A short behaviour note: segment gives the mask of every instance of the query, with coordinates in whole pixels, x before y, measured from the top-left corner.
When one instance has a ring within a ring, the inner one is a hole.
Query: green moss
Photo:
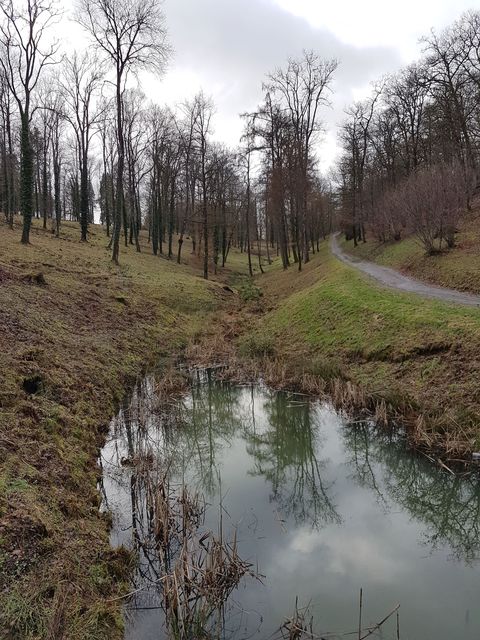
[[[27,492],[30,488],[29,483],[25,479],[21,478],[13,478],[9,483],[6,488],[7,495],[13,493],[18,493]]]

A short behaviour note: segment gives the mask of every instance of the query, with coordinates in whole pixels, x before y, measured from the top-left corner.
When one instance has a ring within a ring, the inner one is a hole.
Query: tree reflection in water
[[[106,450],[105,469],[110,477],[123,488],[124,495],[129,497],[128,508],[129,522],[121,523],[120,528],[130,531],[129,544],[136,553],[138,562],[128,609],[132,611],[164,609],[166,622],[176,628],[179,621],[171,617],[172,603],[171,595],[167,596],[163,587],[166,575],[172,576],[168,594],[189,557],[193,561],[188,574],[193,574],[196,561],[210,571],[223,572],[223,582],[227,577],[232,585],[250,570],[236,555],[236,543],[228,544],[222,532],[218,540],[210,535],[204,524],[202,498],[182,489],[188,468],[188,484],[195,484],[203,491],[213,494],[220,476],[217,466],[217,454],[228,444],[230,436],[240,427],[234,389],[229,387],[216,394],[212,393],[212,385],[195,384],[188,396],[170,405],[156,406],[154,379],[147,379],[138,383],[131,401],[124,403],[113,425],[113,438]],[[212,611],[203,596],[198,596],[196,606],[201,606],[202,626],[222,627],[225,614],[224,603],[219,600],[219,586],[216,591],[216,604]],[[203,570],[196,573],[199,580],[204,574]],[[192,609],[192,614],[196,624],[196,609]],[[193,592],[193,583],[185,587]],[[227,599],[229,590],[223,586]],[[188,526],[184,526],[188,511]],[[204,593],[200,584],[198,594]],[[121,515],[127,516],[126,508]],[[181,597],[187,604],[189,599]],[[238,571],[238,578],[232,573]]]
[[[328,461],[318,461],[316,453],[321,448],[320,433],[316,424],[312,423],[312,406],[306,399],[301,400],[296,396],[262,389],[262,409],[266,417],[263,428],[256,430],[255,423],[245,434],[247,451],[253,460],[253,468],[249,473],[253,475],[262,476],[272,484],[271,500],[277,504],[282,514],[288,518],[292,517],[297,525],[307,523],[316,528],[333,522],[340,523],[341,519],[337,512],[331,496],[332,487],[323,482],[321,472],[327,465]],[[252,415],[255,415],[253,404],[255,400],[252,388]]]
[[[262,476],[271,484],[271,499],[285,517],[293,517],[296,523],[309,523],[314,527],[341,520],[329,494],[331,487],[322,482],[321,469],[327,463],[318,461],[315,453],[320,447],[320,435],[311,419],[311,404],[295,396],[271,391],[261,387],[259,393],[255,391],[255,386],[240,387],[215,382],[208,378],[206,382],[194,385],[191,391],[191,400],[181,404],[182,425],[176,434],[176,440],[172,456],[178,457],[178,451],[183,451],[182,464],[187,463],[194,480],[207,496],[213,496],[218,489],[221,476],[217,461],[222,455],[223,449],[230,446],[233,438],[241,436],[246,441],[246,449],[253,462],[253,468],[248,472],[254,476]]]
[[[271,485],[270,499],[286,517],[293,517],[296,523],[309,523],[314,527],[341,521],[329,494],[331,487],[322,482],[321,469],[327,462],[317,460],[316,452],[320,447],[319,434],[312,422],[310,404],[292,396],[270,392],[263,388],[233,386],[213,381],[208,375],[194,381],[189,394],[171,405],[156,406],[153,380],[149,378],[139,382],[130,402],[125,402],[113,425],[114,449],[110,462],[110,470],[120,484],[128,482],[131,543],[139,558],[139,564],[134,589],[153,584],[154,589],[141,589],[132,604],[136,609],[160,605],[158,584],[162,576],[170,570],[178,549],[163,548],[156,538],[153,487],[159,486],[167,470],[171,482],[181,485],[186,481],[209,498],[218,496],[224,452],[235,438],[242,440],[253,463],[249,473],[253,476],[263,476]]]
[[[406,451],[404,441],[365,422],[346,425],[342,432],[348,463],[353,470],[353,478],[360,484],[374,491],[386,508],[391,504],[399,505],[425,526],[424,543],[432,551],[443,545],[448,545],[454,557],[466,563],[473,563],[480,559],[480,489],[477,475],[467,477],[455,476],[441,470],[422,457]]]
[[[115,542],[129,544],[138,553],[139,563],[132,590],[139,589],[129,607],[142,609],[161,606],[161,579],[171,568],[178,555],[179,546],[171,542],[167,547],[159,543],[155,512],[155,492],[167,476],[169,489],[178,492],[184,483],[217,505],[223,489],[222,477],[249,487],[238,493],[242,510],[244,502],[250,504],[249,490],[260,491],[258,498],[252,494],[252,503],[260,510],[269,500],[298,533],[308,528],[323,541],[333,535],[344,519],[347,534],[349,511],[341,512],[336,503],[347,504],[357,485],[376,497],[365,497],[365,504],[377,503],[380,516],[402,510],[419,524],[418,533],[431,550],[447,545],[456,558],[471,564],[480,557],[480,493],[477,479],[453,477],[407,451],[401,439],[363,422],[346,424],[318,404],[299,396],[273,392],[259,385],[241,387],[214,381],[209,375],[198,374],[186,396],[175,402],[158,406],[153,379],[147,378],[139,383],[131,400],[124,403],[112,426],[110,439],[103,453],[104,476],[110,484],[104,492],[106,508],[121,494],[118,521],[114,527]],[[254,540],[248,552],[260,552]]]

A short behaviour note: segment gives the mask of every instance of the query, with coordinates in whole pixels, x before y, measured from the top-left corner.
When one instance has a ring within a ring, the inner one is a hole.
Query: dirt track
[[[476,295],[438,286],[427,284],[420,281],[403,275],[393,269],[370,262],[359,259],[345,254],[340,247],[337,240],[338,234],[332,235],[330,244],[332,253],[340,260],[348,265],[361,271],[374,279],[384,286],[406,292],[414,293],[424,297],[432,298],[461,305],[474,306],[480,306],[480,295]]]

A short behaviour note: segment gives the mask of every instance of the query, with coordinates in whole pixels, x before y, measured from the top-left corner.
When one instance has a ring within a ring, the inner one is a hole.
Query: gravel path
[[[338,234],[331,236],[331,252],[341,261],[359,270],[373,278],[383,285],[387,287],[417,294],[426,297],[468,306],[480,306],[480,295],[476,295],[438,286],[427,284],[420,281],[403,275],[393,269],[347,255],[342,250],[338,244]]]

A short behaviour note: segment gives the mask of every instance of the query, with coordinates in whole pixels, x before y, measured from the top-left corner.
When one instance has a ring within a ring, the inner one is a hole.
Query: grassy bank
[[[205,282],[200,276],[201,265],[184,251],[191,264],[179,266],[149,253],[122,250],[120,268],[112,265],[102,229],[93,226],[89,245],[78,243],[78,228],[65,224],[60,240],[35,226],[30,247],[20,246],[18,228],[14,232],[0,226],[0,256],[1,330],[0,444],[2,459],[0,471],[0,638],[88,639],[121,637],[120,595],[128,575],[128,554],[111,550],[108,543],[109,518],[99,514],[98,469],[95,461],[110,419],[134,379],[148,366],[184,353],[204,365],[231,359],[233,376],[238,365],[276,385],[332,394],[340,406],[377,408],[378,417],[396,413],[406,418],[412,442],[455,459],[480,449],[478,381],[480,370],[480,312],[382,289],[331,256],[326,242],[300,275],[293,267],[284,274],[277,260],[267,273],[252,280],[246,276],[246,257],[233,253],[229,269],[221,275],[237,288],[239,295],[223,289],[221,282]]]
[[[411,442],[430,450],[446,453],[449,458],[468,457],[471,451],[480,449],[480,402],[477,391],[477,382],[480,371],[480,313],[477,309],[463,308],[379,288],[354,270],[332,257],[326,243],[300,275],[293,269],[282,275],[273,272],[256,281],[264,293],[263,304],[268,313],[256,321],[252,319],[239,341],[240,351],[247,357],[266,358],[267,368],[275,361],[283,376],[293,380],[322,378],[327,381],[327,388],[341,403],[359,406],[364,404],[381,409],[381,414],[400,414],[408,423]]]
[[[360,242],[357,247],[353,247],[353,241],[342,240],[340,244],[347,253],[396,269],[406,274],[427,282],[451,288],[474,293],[480,293],[480,211],[476,207],[463,221],[459,228],[456,238],[456,245],[453,249],[431,256],[426,255],[420,241],[413,235],[395,243],[377,243],[372,234],[367,233],[367,243]]]
[[[213,311],[221,307],[227,294],[219,284],[202,280],[195,266],[179,266],[149,253],[122,250],[120,268],[112,265],[102,229],[93,226],[89,245],[79,243],[79,230],[66,223],[59,239],[35,226],[29,247],[19,244],[19,232],[0,227],[0,368],[2,376],[0,391],[0,444],[2,461],[0,472],[0,638],[85,639],[121,637],[119,602],[112,601],[122,588],[126,558],[108,548],[108,518],[99,515],[96,457],[110,419],[127,389],[144,367],[181,352],[187,343],[199,334]]]

